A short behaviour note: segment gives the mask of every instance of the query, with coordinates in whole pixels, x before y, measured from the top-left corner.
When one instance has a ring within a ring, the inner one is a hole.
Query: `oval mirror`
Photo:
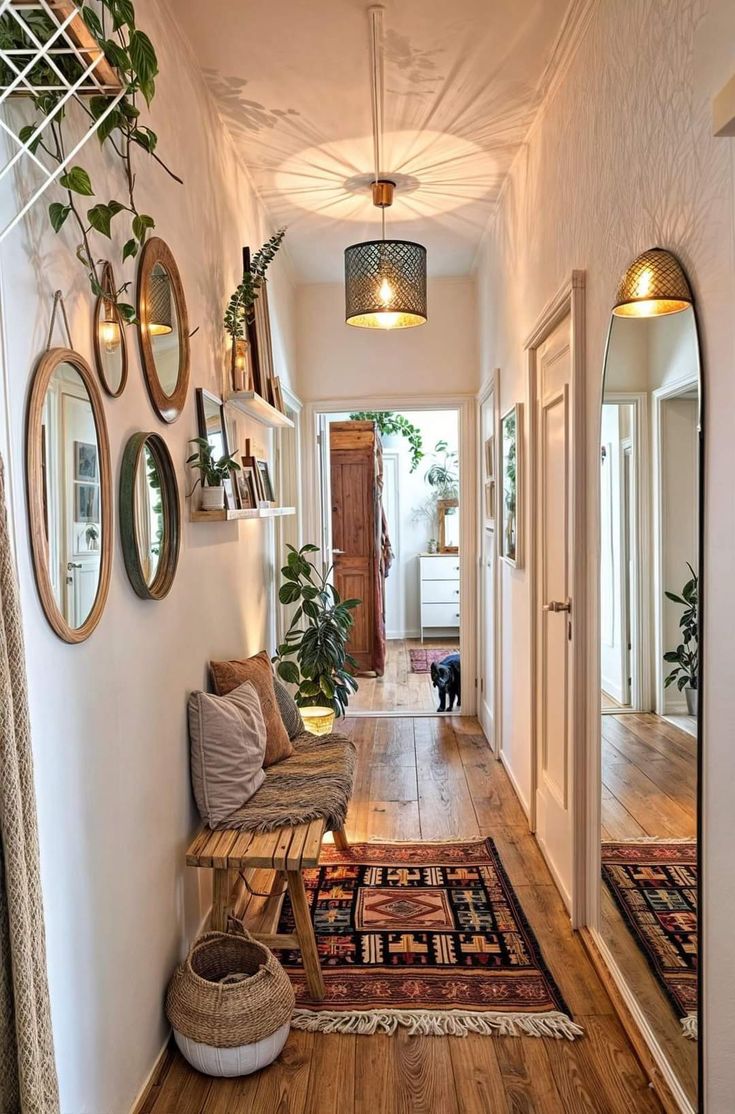
[[[699,574],[701,568],[703,432],[701,418],[701,358],[692,292],[679,262],[668,252],[653,248],[633,261],[621,283],[611,319],[605,361],[601,411],[599,471],[600,551],[601,843],[600,932],[605,947],[692,1109],[698,1109],[699,926],[698,917],[698,852],[700,724],[698,702],[701,640]]]
[[[138,334],[145,381],[152,404],[163,421],[174,422],[184,407],[188,387],[190,358],[188,318],[181,280],[174,258],[167,245],[160,238],[152,237],[146,241],[141,253],[138,275],[137,300]]]
[[[125,388],[128,371],[127,347],[125,326],[115,301],[116,289],[113,270],[110,264],[106,262],[102,268],[101,285],[106,294],[101,294],[96,301],[93,320],[93,344],[97,371],[104,390],[113,398],[119,397]]]
[[[28,408],[26,453],[28,506],[34,570],[41,603],[53,630],[67,642],[76,643],[88,638],[101,618],[109,587],[112,553],[112,499],[109,443],[101,398],[91,369],[82,356],[67,348],[50,349],[40,360],[34,376]]]
[[[173,463],[165,442],[156,433],[138,433],[131,437],[125,449],[121,470],[119,508],[121,541],[127,574],[136,593],[143,599],[163,599],[168,593],[175,577],[180,547],[180,514],[178,488]]]

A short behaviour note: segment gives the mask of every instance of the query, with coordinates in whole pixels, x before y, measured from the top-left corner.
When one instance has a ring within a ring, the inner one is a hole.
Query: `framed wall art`
[[[499,504],[500,518],[500,534],[499,539],[501,559],[516,568],[522,567],[522,526],[524,509],[523,502],[523,453],[522,404],[517,403],[501,416],[500,427],[500,478],[501,484]]]

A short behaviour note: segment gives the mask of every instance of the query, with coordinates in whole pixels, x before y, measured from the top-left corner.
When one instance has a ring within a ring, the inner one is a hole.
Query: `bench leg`
[[[334,846],[340,851],[345,851],[349,849],[349,844],[344,827],[333,831]]]
[[[229,914],[234,911],[232,896],[233,890],[237,875],[237,871],[231,869],[214,868],[213,873],[213,902],[211,920],[211,930],[226,932]]]
[[[302,958],[307,983],[311,997],[319,1002],[325,998],[325,987],[319,960],[313,925],[305,891],[303,878],[300,871],[287,871],[289,892]]]

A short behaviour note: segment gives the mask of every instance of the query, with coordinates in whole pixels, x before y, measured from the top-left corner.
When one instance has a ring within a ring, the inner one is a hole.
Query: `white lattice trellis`
[[[14,20],[23,45],[13,49],[0,49],[0,128],[6,137],[7,157],[0,170],[0,181],[23,160],[30,160],[41,174],[40,182],[7,218],[0,228],[0,241],[6,235],[73,160],[83,146],[93,135],[124,94],[119,78],[89,30],[72,0],[0,0],[0,21]],[[47,165],[32,148],[54,117],[73,100],[101,94],[111,99],[104,112],[95,120],[83,114],[89,125],[60,164]],[[20,139],[21,123],[16,127],[9,117],[21,115],[7,112],[8,98],[53,93],[57,99],[53,108],[30,135]]]

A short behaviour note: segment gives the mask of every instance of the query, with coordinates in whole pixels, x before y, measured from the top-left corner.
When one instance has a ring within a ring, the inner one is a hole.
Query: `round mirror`
[[[188,386],[190,357],[187,314],[183,291],[176,263],[167,245],[160,238],[153,237],[146,241],[141,253],[138,275],[137,300],[138,334],[146,384],[153,406],[164,421],[173,422],[183,410]]]
[[[178,490],[173,464],[165,442],[155,433],[139,433],[131,437],[124,452],[120,483],[120,529],[125,565],[131,584],[138,595],[145,599],[163,599],[168,593],[175,577],[180,545],[180,516]]]
[[[91,369],[82,356],[72,350],[57,348],[48,351],[40,360],[33,379],[27,422],[27,487],[31,540],[35,575],[41,603],[55,632],[68,643],[81,642],[89,636],[101,618],[109,587],[112,550],[112,512],[110,450],[101,399]]]
[[[124,322],[117,308],[115,300],[116,287],[112,268],[109,263],[104,263],[101,283],[103,290],[111,296],[100,295],[96,302],[93,321],[93,342],[97,371],[104,390],[113,398],[120,396],[126,385],[128,370],[127,348]]]

